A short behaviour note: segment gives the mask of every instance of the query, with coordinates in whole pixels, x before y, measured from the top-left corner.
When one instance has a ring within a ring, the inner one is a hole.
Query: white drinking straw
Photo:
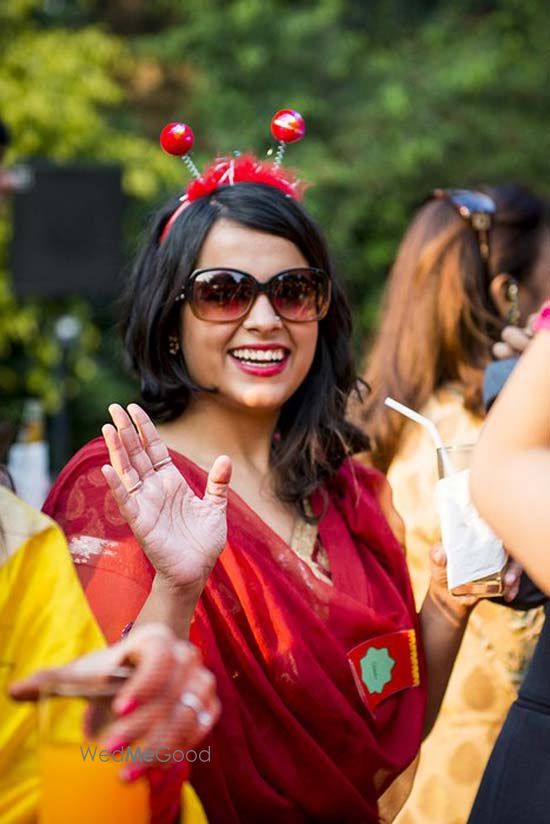
[[[387,397],[384,402],[387,406],[423,426],[429,433],[437,449],[441,449],[442,461],[445,467],[446,474],[453,474],[455,469],[450,460],[448,454],[441,437],[435,425],[432,420],[420,414],[390,397]]]

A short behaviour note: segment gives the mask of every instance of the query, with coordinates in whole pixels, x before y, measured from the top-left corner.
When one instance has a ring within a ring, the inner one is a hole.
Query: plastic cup
[[[118,684],[106,683],[84,691],[82,684],[68,682],[52,690],[43,690],[38,705],[40,778],[42,787],[38,824],[65,824],[72,821],[82,824],[146,824],[150,821],[148,782],[143,777],[129,784],[120,780],[120,772],[124,765],[125,749],[109,754],[104,747],[103,729],[112,718],[111,703],[118,688]]]
[[[447,446],[437,449],[438,476],[437,495],[443,544],[447,557],[447,571],[450,591],[455,595],[472,595],[488,597],[499,597],[503,591],[503,572],[507,559],[502,543],[478,514],[470,499],[469,490],[469,471],[474,444]]]

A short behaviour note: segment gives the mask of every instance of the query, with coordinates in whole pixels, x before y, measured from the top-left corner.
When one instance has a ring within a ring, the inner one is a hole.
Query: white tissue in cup
[[[480,516],[470,499],[469,486],[469,464],[473,445],[444,448],[445,456],[438,448],[438,465],[440,478],[436,486],[436,497],[441,525],[442,540],[447,558],[447,569],[448,587],[455,594],[474,594],[494,596],[501,595],[503,588],[503,569],[508,558],[502,543]]]
[[[507,558],[501,542],[480,517],[471,502],[469,494],[469,464],[473,445],[446,447],[437,428],[432,420],[391,397],[386,397],[385,404],[391,409],[419,424],[429,433],[437,450],[439,477],[436,494],[440,516],[443,542],[447,557],[448,588],[455,595],[482,595],[486,597],[495,597],[503,593],[503,571]]]

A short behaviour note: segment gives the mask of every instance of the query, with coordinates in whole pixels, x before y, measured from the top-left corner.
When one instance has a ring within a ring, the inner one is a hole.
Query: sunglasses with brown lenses
[[[319,321],[327,314],[331,297],[331,282],[327,273],[321,269],[310,267],[295,268],[282,271],[274,275],[266,282],[262,283],[248,273],[232,268],[216,267],[196,270],[191,274],[177,300],[188,302],[192,311],[199,319],[214,322],[230,322],[240,320],[246,316],[260,294],[265,294],[277,315],[284,320],[295,322]]]

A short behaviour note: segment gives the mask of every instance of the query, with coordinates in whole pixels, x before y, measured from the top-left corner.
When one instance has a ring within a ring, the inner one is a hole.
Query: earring
[[[517,282],[512,282],[507,286],[506,296],[511,304],[507,317],[507,324],[513,326],[517,326],[520,320],[519,297],[519,290]]]
[[[179,352],[180,346],[178,337],[174,335],[170,335],[168,339],[169,343],[168,348],[170,355],[174,356]]]

